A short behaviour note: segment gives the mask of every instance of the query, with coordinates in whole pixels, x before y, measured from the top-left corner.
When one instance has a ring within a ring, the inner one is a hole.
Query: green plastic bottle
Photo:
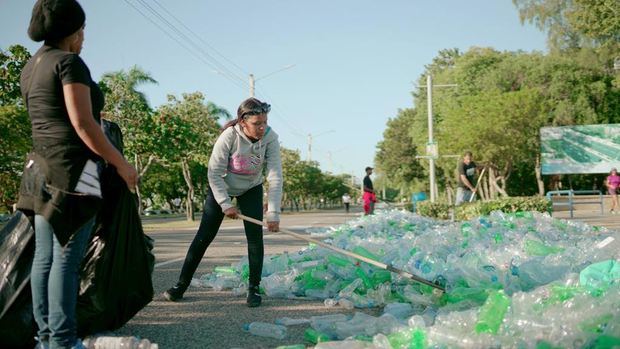
[[[548,246],[539,241],[529,239],[525,241],[525,251],[528,255],[533,256],[546,256],[550,254],[553,254],[564,251],[564,248],[558,247]]]
[[[343,258],[333,254],[329,254],[327,258],[329,262],[342,267],[345,267],[349,265],[354,265],[354,263],[349,260],[345,258]]]
[[[391,272],[390,272],[386,270],[377,270],[373,272],[372,276],[372,280],[375,285],[376,285],[382,284],[386,282],[391,282],[392,278],[391,276]]]
[[[314,344],[319,344],[317,343],[329,341],[329,337],[326,335],[315,330],[311,328],[308,328],[304,333],[304,339]]]
[[[377,255],[369,251],[365,248],[361,246],[357,246],[351,251],[353,252],[360,255],[373,260],[378,261],[380,260],[380,257]]]
[[[502,289],[495,291],[491,291],[486,301],[480,310],[475,328],[476,333],[487,333],[496,334],[501,324],[511,302],[510,298],[506,296]]]
[[[415,328],[392,333],[387,336],[389,342],[392,348],[399,348],[414,349],[425,349],[427,346],[427,341],[426,334],[423,329]]]
[[[237,272],[234,268],[230,267],[220,266],[216,266],[214,270],[216,272],[214,273],[223,274],[236,274]]]
[[[616,337],[608,335],[600,335],[594,342],[592,348],[595,349],[601,349],[620,348],[620,337]]]
[[[374,284],[373,282],[366,274],[360,267],[356,268],[355,274],[361,279],[364,285],[367,289],[373,289],[375,285]]]

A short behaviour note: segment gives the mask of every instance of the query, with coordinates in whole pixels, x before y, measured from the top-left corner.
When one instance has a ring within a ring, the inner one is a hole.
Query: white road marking
[[[174,259],[157,263],[154,266],[154,268],[158,268],[167,265],[182,261],[184,261],[185,257],[182,257]],[[289,229],[306,229],[311,228],[308,226],[290,226]],[[219,229],[222,230],[229,230],[238,229],[242,227],[223,227]],[[279,233],[275,232],[277,233],[273,233],[265,234],[264,237],[269,237]],[[241,244],[241,242],[234,242],[235,245]],[[179,230],[181,229],[176,229]]]
[[[181,261],[182,261],[186,258],[184,257],[180,257],[182,258],[178,258],[171,260],[158,263],[157,263],[153,266],[156,268],[166,265]]]

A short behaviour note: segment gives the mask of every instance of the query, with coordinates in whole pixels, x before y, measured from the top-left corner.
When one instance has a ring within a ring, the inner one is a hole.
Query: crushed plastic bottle
[[[311,320],[307,318],[295,318],[283,317],[275,320],[275,324],[279,325],[288,326],[303,324],[307,324],[311,322]]]
[[[99,336],[95,337],[91,337],[85,338],[82,342],[83,346],[88,349],[158,349],[158,344],[152,343],[147,339],[142,339],[132,336],[117,337],[111,336]]]
[[[285,339],[287,332],[286,326],[277,325],[263,322],[252,322],[243,326],[244,331],[248,332],[255,336],[268,337],[279,339]]]

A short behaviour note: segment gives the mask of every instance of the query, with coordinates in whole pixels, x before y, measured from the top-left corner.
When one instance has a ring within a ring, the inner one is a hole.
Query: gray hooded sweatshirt
[[[266,217],[267,221],[279,221],[283,183],[279,141],[278,136],[269,126],[262,139],[253,143],[244,133],[239,124],[224,130],[217,140],[208,164],[208,179],[215,199],[224,211],[232,206],[231,197],[242,195],[250,189],[258,185],[262,185],[264,179],[263,172],[265,172],[269,186],[268,191],[268,208]]]

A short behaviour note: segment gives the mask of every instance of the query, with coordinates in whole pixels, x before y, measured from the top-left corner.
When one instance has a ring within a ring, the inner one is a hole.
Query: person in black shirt
[[[374,210],[374,204],[376,201],[376,197],[373,186],[372,180],[370,179],[370,175],[372,175],[373,167],[366,167],[365,169],[366,175],[363,180],[363,191],[364,211],[366,215],[373,214]]]
[[[78,273],[95,217],[101,204],[101,190],[96,163],[102,159],[114,166],[131,191],[135,188],[138,176],[136,171],[106,138],[100,126],[98,118],[104,102],[103,95],[91,78],[88,68],[79,56],[83,45],[85,16],[83,9],[75,0],[39,0],[34,4],[28,34],[35,42],[44,41],[43,45],[28,62],[22,72],[20,81],[22,94],[31,120],[33,147],[25,165],[17,208],[34,216],[35,250],[31,273],[31,285],[34,317],[38,327],[39,348],[83,348],[81,341],[77,338],[76,309],[79,279]]]
[[[473,156],[471,152],[465,152],[463,157],[463,161],[459,162],[457,169],[457,189],[455,205],[459,205],[465,202],[469,202],[476,190],[473,184],[476,170],[476,165],[473,161]]]

